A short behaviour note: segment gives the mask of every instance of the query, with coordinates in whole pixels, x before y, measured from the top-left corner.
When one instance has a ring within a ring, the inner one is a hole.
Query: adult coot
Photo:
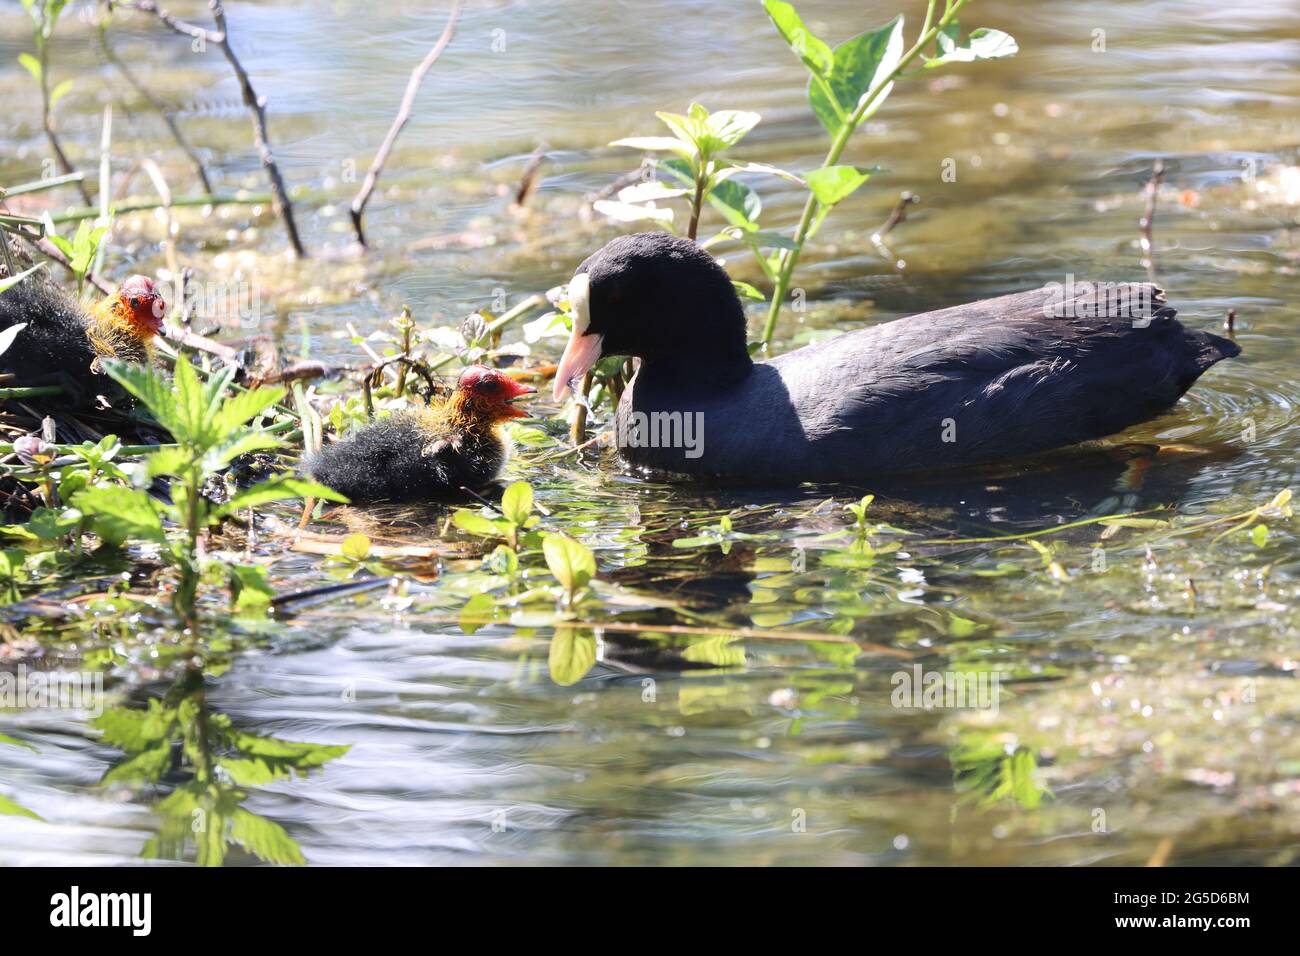
[[[1149,283],[1044,288],[905,318],[856,331],[755,364],[747,351],[745,314],[726,272],[696,243],[658,232],[616,238],[581,264],[568,287],[576,322],[556,375],[555,396],[560,399],[602,354],[639,357],[641,366],[620,400],[615,422],[619,450],[633,464],[679,473],[763,482],[857,481],[892,472],[955,467],[1006,460],[1115,433],[1167,410],[1210,366],[1241,351],[1235,342],[1179,324],[1160,289]]]

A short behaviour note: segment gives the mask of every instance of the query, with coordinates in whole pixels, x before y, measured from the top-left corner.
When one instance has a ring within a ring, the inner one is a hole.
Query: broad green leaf
[[[773,175],[799,185],[805,185],[804,179],[793,173],[768,164],[751,162],[734,162],[728,163],[724,160],[724,165],[714,173],[713,178],[715,182],[719,182],[741,173],[757,173]]]
[[[71,90],[73,86],[73,81],[69,79],[58,84],[50,93],[50,108],[52,110],[59,100]]]
[[[704,132],[702,122],[695,116],[688,115],[676,114],[657,110],[655,116],[665,123],[678,139],[690,149],[692,156],[699,152],[699,141]],[[696,107],[698,103],[691,106]]]
[[[163,739],[151,747],[138,752],[115,765],[103,777],[100,783],[131,783],[156,782],[170,768],[172,757],[172,743],[170,739]]]
[[[871,170],[849,165],[838,165],[819,168],[807,174],[807,185],[820,204],[827,206],[833,206],[846,198],[869,179]]]
[[[455,526],[472,535],[486,537],[503,537],[508,531],[495,521],[482,515],[478,512],[470,509],[461,508],[452,514],[452,522]]]
[[[462,608],[459,617],[459,624],[463,632],[468,635],[472,635],[488,621],[492,619],[495,613],[495,601],[492,595],[487,593],[479,593],[471,597]]]
[[[829,46],[807,29],[793,5],[782,0],[764,0],[764,8],[777,29],[792,49],[810,71],[821,76],[829,75],[833,67],[833,55]]]
[[[501,510],[506,519],[516,525],[521,526],[526,522],[533,509],[534,503],[534,493],[527,481],[516,481],[506,488],[501,498]]]
[[[758,193],[741,182],[728,180],[715,184],[707,195],[708,202],[725,218],[730,225],[746,231],[754,231],[758,229],[758,218],[761,213],[762,205]]]
[[[208,437],[212,432],[211,425],[207,418],[208,406],[205,390],[189,360],[182,353],[175,364],[173,396],[177,410],[178,420],[182,426],[182,434],[174,434],[179,443],[193,443],[205,448],[209,445]]]
[[[759,290],[751,284],[737,280],[732,280],[733,286],[742,297],[758,301],[766,301],[766,296]]]
[[[678,198],[688,195],[690,190],[680,187],[671,187],[657,180],[639,183],[619,191],[618,198],[620,202],[632,204]]]
[[[579,681],[589,672],[596,662],[596,641],[594,635],[588,632],[580,633],[572,627],[557,627],[548,651],[548,665],[550,677],[554,683],[560,686],[571,686]]]
[[[702,152],[710,155],[722,152],[739,142],[761,119],[760,113],[735,110],[720,110],[704,118],[699,141]]]
[[[369,556],[371,549],[371,541],[366,535],[358,533],[349,535],[345,538],[340,547],[340,551],[343,556],[355,561],[363,561]]]
[[[593,203],[594,210],[616,221],[623,222],[631,222],[647,220],[668,223],[673,221],[674,214],[672,208],[657,208],[606,200],[599,200]]]
[[[41,65],[38,59],[30,54],[25,52],[18,54],[17,59],[21,65],[26,68],[36,82],[40,84],[42,70]]]
[[[832,136],[836,135],[867,93],[879,85],[880,91],[876,99],[877,108],[892,90],[892,82],[882,86],[898,65],[904,51],[903,18],[899,16],[883,27],[863,33],[834,48],[834,67],[822,84],[813,79],[809,86],[809,98],[814,112],[822,124]]]
[[[595,557],[589,548],[564,534],[552,533],[546,535],[543,541],[543,553],[550,571],[567,591],[572,593],[585,586],[596,573]]]
[[[641,136],[620,139],[611,142],[609,146],[618,146],[652,152],[672,151],[688,160],[696,154],[694,146],[674,137],[652,136]]]
[[[972,31],[965,41],[958,42],[959,28],[954,21],[937,36],[937,44],[939,55],[924,62],[927,69],[955,63],[1003,58],[1013,56],[1019,51],[1017,41],[1011,36],[1000,30],[985,28],[978,28]]]
[[[231,588],[237,610],[245,610],[254,608],[263,609],[276,597],[275,590],[268,580],[268,569],[260,565],[233,564],[228,566]]]
[[[121,487],[97,486],[82,490],[73,497],[71,504],[91,519],[93,530],[108,543],[120,545],[131,539],[146,540],[162,543],[165,539],[161,515],[162,506],[141,490]]]

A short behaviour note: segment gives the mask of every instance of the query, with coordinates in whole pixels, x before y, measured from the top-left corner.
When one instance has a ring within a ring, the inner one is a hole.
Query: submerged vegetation
[[[720,764],[735,759],[733,744],[714,742],[728,727],[753,754],[786,750],[814,770],[816,784],[788,799],[874,828],[846,779],[853,768],[891,773],[890,760],[944,783],[944,814],[988,814],[1001,832],[1033,831],[1048,814],[1086,810],[1069,793],[1117,747],[1106,720],[1157,695],[1135,660],[1144,637],[1138,622],[1127,625],[1110,647],[1032,644],[1021,632],[1048,633],[1066,625],[1052,609],[1069,594],[1109,613],[1174,629],[1204,610],[1240,616],[1240,629],[1278,627],[1293,637],[1294,507],[1285,480],[1243,492],[1250,498],[1183,509],[1171,500],[1138,500],[1127,488],[1141,469],[1104,451],[1080,458],[1106,493],[1029,517],[972,518],[966,501],[916,490],[919,504],[892,489],[805,488],[773,504],[740,493],[663,485],[618,470],[602,428],[631,372],[623,359],[603,359],[569,409],[537,407],[534,420],[508,426],[516,451],[503,485],[467,498],[462,507],[394,510],[350,508],[341,496],[299,475],[301,457],[377,418],[426,404],[464,365],[509,366],[524,381],[543,381],[553,370],[555,339],[567,334],[572,318],[563,286],[520,297],[497,296],[455,321],[407,310],[373,330],[348,325],[347,363],[327,363],[302,346],[292,358],[253,336],[230,340],[191,306],[196,288],[225,281],[206,246],[222,247],[220,232],[185,248],[185,208],[272,206],[304,256],[313,243],[299,240],[291,210],[303,195],[283,187],[267,141],[267,109],[225,40],[225,12],[213,4],[217,33],[184,21],[162,24],[196,42],[220,40],[253,116],[263,174],[271,192],[214,193],[203,165],[169,121],[188,168],[197,163],[203,192],[174,198],[155,164],[157,201],[112,194],[107,170],[94,197],[62,147],[54,109],[74,87],[52,81],[51,38],[65,3],[27,0],[34,51],[23,56],[41,99],[42,128],[60,175],[11,187],[0,212],[6,270],[0,293],[36,268],[62,269],[81,298],[154,250],[125,229],[132,217],[156,216],[165,225],[158,246],[177,307],[169,347],[154,368],[104,362],[126,397],[99,415],[78,417],[57,406],[57,388],[0,386],[0,662],[8,669],[37,664],[106,678],[104,711],[88,722],[115,764],[102,773],[102,789],[123,788],[158,815],[140,855],[217,866],[241,852],[266,863],[306,863],[291,829],[254,809],[344,762],[352,742],[283,740],[226,714],[212,693],[246,655],[272,655],[345,633],[349,627],[414,628],[490,649],[469,679],[475,696],[545,683],[545,723],[554,725],[601,694],[625,694],[637,732],[678,743],[691,730]],[[747,137],[761,123],[760,113],[692,104],[656,114],[670,135],[638,135],[612,141],[652,157],[636,180],[591,204],[613,223],[652,222],[708,247],[751,253],[761,279],[735,284],[763,316],[754,350],[774,351],[799,264],[831,212],[850,200],[880,169],[844,158],[898,84],[918,83],[945,67],[999,59],[1017,52],[1016,41],[997,29],[961,26],[968,0],[930,0],[910,33],[903,16],[833,46],[812,32],[792,3],[764,0],[767,17],[807,72],[807,103],[828,142],[821,163],[809,170],[758,161]],[[1004,696],[1000,709],[909,712],[900,745],[888,752],[872,724],[889,703],[889,678],[902,667],[999,678]],[[1255,644],[1239,651],[1249,680],[1294,674],[1294,645],[1276,641],[1265,662]],[[1096,726],[1062,728],[1036,694],[1057,683],[1081,713],[1104,706]],[[1156,739],[1185,781],[1197,779],[1195,759],[1170,729],[1122,742],[1128,756]],[[1196,662],[1167,695],[1224,707]],[[1289,800],[1300,752],[1243,801]],[[796,189],[800,215],[784,222],[763,207],[763,182]],[[107,38],[116,17],[167,16],[150,3],[118,3],[97,28]],[[83,207],[55,216],[37,200],[59,189],[77,189]],[[622,792],[600,729],[589,742],[592,764]],[[906,847],[901,811],[883,814],[882,846]],[[359,251],[322,268],[363,271],[386,268]],[[0,789],[0,815],[44,821]],[[362,690],[397,712],[410,689]],[[1019,476],[992,474],[971,480],[996,496]],[[568,777],[588,773],[586,755],[558,754]],[[327,678],[330,705],[356,703],[357,678],[340,694]],[[1300,713],[1295,695],[1277,690],[1273,714]],[[1115,675],[1080,680],[1085,667],[1115,663]],[[16,728],[0,747],[36,747]],[[459,3],[428,65],[451,40]],[[678,758],[647,760],[646,781]],[[336,278],[328,305],[350,300]],[[1264,720],[1252,729],[1278,744]],[[104,169],[115,148],[105,131]]]

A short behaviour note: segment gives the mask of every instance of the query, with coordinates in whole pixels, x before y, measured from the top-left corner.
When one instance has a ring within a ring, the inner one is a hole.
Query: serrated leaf
[[[243,510],[278,501],[300,498],[315,498],[347,504],[348,499],[329,488],[318,483],[290,476],[282,476],[262,481],[239,492],[212,512],[213,522]]]
[[[213,423],[216,435],[225,436],[281,400],[285,394],[285,389],[278,387],[261,388],[240,392],[225,400],[220,406]]]
[[[286,865],[305,865],[306,861],[299,844],[291,838],[282,826],[266,818],[240,807],[233,810],[230,816],[230,838],[250,853],[267,863]]]
[[[161,513],[161,506],[141,490],[129,488],[101,486],[87,488],[77,493],[70,504],[91,519],[92,529],[107,542],[120,545],[131,539],[154,541],[160,543],[165,541]]]

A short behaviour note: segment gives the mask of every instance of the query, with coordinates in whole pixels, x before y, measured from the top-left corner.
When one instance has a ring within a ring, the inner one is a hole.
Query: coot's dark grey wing
[[[907,318],[830,340],[801,360],[799,351],[776,361],[815,460],[828,462],[828,469],[904,470],[956,466],[1002,460],[1109,435],[1167,410],[1213,363],[1240,352],[1234,342],[1183,327],[1157,287],[1150,284],[1120,284],[1105,292],[1095,290],[1067,299],[1051,287]]]
[[[80,394],[63,396],[71,404],[79,404],[107,386],[109,380],[94,373],[91,367],[96,357],[86,337],[85,318],[77,302],[41,270],[0,294],[0,331],[18,324],[26,325],[6,351],[0,355],[0,370],[14,375],[13,385],[61,384],[72,388]]]
[[[632,462],[673,471],[766,481],[858,480],[889,472],[950,467],[999,461],[1112,434],[1167,409],[1213,363],[1240,352],[1233,342],[1181,326],[1159,289],[1149,284],[1121,284],[1104,291],[1062,296],[1051,287],[910,317],[849,333],[757,365],[735,388],[684,390],[679,380],[658,380],[640,373],[619,409],[623,426],[632,412],[666,411],[698,416],[702,438],[693,456],[678,448],[623,448]]]

